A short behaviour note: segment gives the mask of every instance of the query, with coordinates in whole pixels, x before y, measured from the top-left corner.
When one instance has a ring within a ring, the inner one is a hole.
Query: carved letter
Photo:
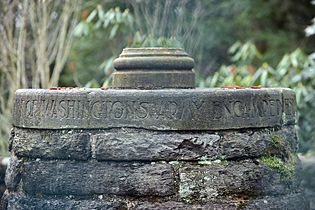
[[[112,110],[113,116],[114,118],[118,119],[122,118],[124,111],[122,104],[120,101],[116,101],[114,102],[113,102],[111,110]]]

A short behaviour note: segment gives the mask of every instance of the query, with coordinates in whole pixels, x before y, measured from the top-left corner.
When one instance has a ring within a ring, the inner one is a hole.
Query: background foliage
[[[230,85],[248,86],[259,85],[270,87],[289,87],[295,89],[297,94],[299,116],[298,123],[299,136],[302,141],[300,152],[306,152],[315,148],[315,133],[314,62],[311,54],[315,51],[314,24],[315,7],[310,0],[224,0],[129,0],[97,0],[87,1],[77,0],[73,6],[69,7],[64,0],[49,1],[37,0],[35,6],[31,0],[0,2],[0,13],[3,17],[0,22],[0,36],[13,35],[11,50],[6,47],[4,41],[0,42],[1,49],[8,49],[0,55],[0,93],[1,97],[0,122],[0,139],[2,151],[6,151],[7,140],[10,127],[10,106],[12,106],[12,96],[16,88],[44,88],[57,85],[62,86],[97,87],[110,85],[113,68],[113,61],[125,47],[163,46],[174,47],[182,47],[195,58],[198,87],[212,87]],[[23,85],[7,82],[7,66],[3,65],[8,59],[11,65],[10,70],[15,80],[22,77]],[[32,19],[31,13],[35,17],[40,17],[45,13],[48,20],[62,20],[67,22],[59,21],[55,24],[45,25],[45,19]],[[41,39],[35,39],[38,35],[33,27],[42,28]],[[57,36],[67,37],[67,46],[58,39],[52,39]],[[68,25],[66,34],[60,32],[60,27]],[[70,15],[65,21],[62,15],[67,9]],[[21,71],[21,63],[25,64],[25,71]],[[34,45],[35,41],[39,47],[25,47]],[[53,50],[54,43],[58,43],[57,48]],[[57,56],[56,50],[64,53]],[[22,76],[17,72],[25,72]],[[36,49],[42,49],[36,54]],[[17,54],[19,59],[15,60]]]
[[[264,61],[262,54],[258,51],[256,47],[251,41],[244,44],[236,42],[229,50],[233,64],[229,65],[222,65],[220,69],[212,75],[204,79],[202,78],[198,80],[201,87],[215,87],[234,86],[249,87],[253,86],[276,87],[286,87],[294,89],[296,91],[296,95],[298,111],[297,128],[299,137],[301,141],[300,148],[300,152],[306,152],[311,149],[315,149],[315,80],[315,61],[313,57],[306,54],[299,48],[292,52],[286,53],[278,63],[273,66]]]

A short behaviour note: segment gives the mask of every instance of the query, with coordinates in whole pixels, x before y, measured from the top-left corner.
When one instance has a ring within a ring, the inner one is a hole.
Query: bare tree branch
[[[13,101],[15,90],[22,88],[45,88],[58,85],[59,77],[67,60],[72,41],[72,33],[77,19],[76,16],[80,6],[80,0],[6,0],[0,2],[0,99],[0,152],[6,151],[7,148],[1,148],[2,142],[6,142],[11,125],[10,113]]]

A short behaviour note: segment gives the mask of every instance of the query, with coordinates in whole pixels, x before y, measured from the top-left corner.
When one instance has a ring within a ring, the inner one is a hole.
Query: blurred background
[[[94,0],[90,1],[78,0],[6,0],[0,2],[0,156],[7,156],[9,135],[11,127],[11,108],[15,90],[21,88],[44,88],[60,86],[98,87],[110,85],[113,68],[113,61],[125,47],[183,47],[195,60],[196,84],[200,87],[220,87],[228,85],[244,86],[289,87],[296,91],[298,106],[297,130],[300,143],[299,153],[309,160],[315,155],[315,8],[315,1],[305,0],[186,0]]]

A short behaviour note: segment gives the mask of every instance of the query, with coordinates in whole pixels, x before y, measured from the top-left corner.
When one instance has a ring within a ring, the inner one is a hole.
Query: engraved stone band
[[[292,90],[281,88],[273,89],[265,88],[260,89],[178,89],[156,90],[127,90],[113,89],[105,90],[95,89],[73,90],[17,90],[16,95],[13,114],[13,123],[15,127],[46,129],[79,128],[111,128],[128,127],[158,130],[212,130],[246,128],[272,127],[295,123],[295,94]]]

